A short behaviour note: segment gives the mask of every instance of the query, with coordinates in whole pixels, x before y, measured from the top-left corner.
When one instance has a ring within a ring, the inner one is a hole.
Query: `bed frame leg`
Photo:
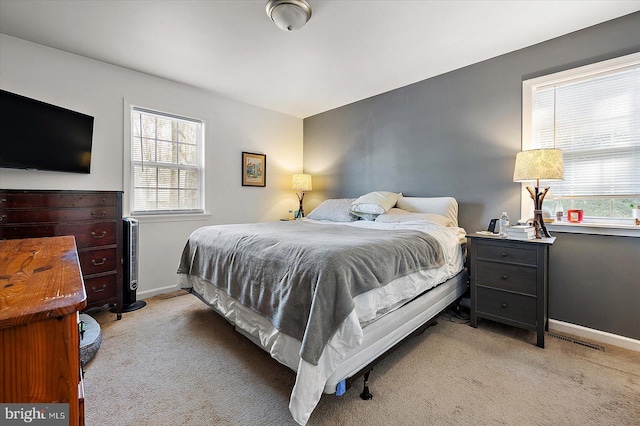
[[[364,386],[363,391],[360,395],[361,399],[366,400],[370,400],[374,396],[370,393],[368,385],[369,373],[370,375],[371,369],[364,374]]]

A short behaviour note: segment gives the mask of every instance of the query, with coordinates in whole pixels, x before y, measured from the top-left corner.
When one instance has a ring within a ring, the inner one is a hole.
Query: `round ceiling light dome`
[[[292,31],[297,30],[304,26],[309,20],[311,17],[312,12],[311,7],[305,0],[269,0],[266,5],[266,11],[271,20],[281,29],[285,31]]]

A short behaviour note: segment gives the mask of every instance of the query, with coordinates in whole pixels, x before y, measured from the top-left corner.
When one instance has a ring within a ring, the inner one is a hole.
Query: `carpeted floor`
[[[476,329],[449,321],[444,315],[435,326],[413,339],[376,367],[369,379],[373,400],[363,402],[359,397],[361,386],[356,384],[344,396],[324,395],[308,423],[315,425],[640,425],[640,353],[607,346],[603,352],[547,336],[545,350],[535,347],[533,333],[485,321]],[[147,299],[148,305],[141,310],[123,314],[122,321],[115,321],[115,315],[105,310],[92,314],[102,326],[103,341],[98,353],[85,368],[85,418],[88,425],[295,425],[288,412],[289,395],[295,379],[294,373],[274,360],[238,333],[223,319],[192,295]]]

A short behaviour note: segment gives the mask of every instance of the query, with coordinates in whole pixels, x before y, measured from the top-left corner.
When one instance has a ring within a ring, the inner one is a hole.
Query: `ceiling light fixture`
[[[269,0],[266,5],[266,13],[275,24],[281,29],[285,31],[291,31],[300,29],[308,22],[312,14],[311,6],[304,0]]]

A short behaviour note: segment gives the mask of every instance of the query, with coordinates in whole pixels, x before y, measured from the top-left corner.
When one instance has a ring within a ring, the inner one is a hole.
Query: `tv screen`
[[[0,167],[5,168],[30,169],[82,173],[90,173],[93,125],[94,117],[2,90],[0,91]]]

